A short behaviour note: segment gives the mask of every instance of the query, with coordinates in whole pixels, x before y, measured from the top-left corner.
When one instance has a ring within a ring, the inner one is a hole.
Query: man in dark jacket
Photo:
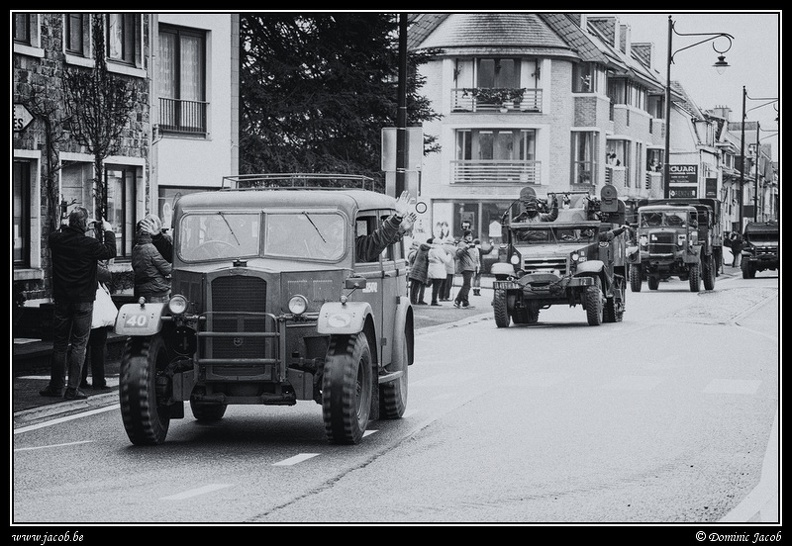
[[[109,222],[103,220],[104,242],[86,235],[87,230],[92,228],[88,223],[88,213],[85,208],[77,207],[69,214],[68,224],[49,236],[49,246],[52,260],[54,313],[53,320],[54,334],[50,384],[39,394],[49,397],[64,397],[68,399],[83,399],[87,396],[79,389],[82,368],[85,359],[86,345],[91,329],[93,306],[97,289],[97,261],[116,257],[115,237]],[[68,388],[63,392],[68,357]]]

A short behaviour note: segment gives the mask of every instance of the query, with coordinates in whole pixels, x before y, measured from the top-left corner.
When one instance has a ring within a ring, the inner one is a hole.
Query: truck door
[[[355,291],[354,296],[355,301],[368,301],[374,315],[376,334],[379,346],[382,334],[383,298],[384,280],[381,254],[376,261],[361,261],[356,257],[354,267],[356,275],[366,279],[366,289]],[[377,211],[363,211],[356,217],[355,228],[355,238],[370,234],[377,228],[379,220]],[[382,351],[377,347],[373,349],[379,351],[378,360],[382,363]],[[386,250],[381,253],[385,254]]]

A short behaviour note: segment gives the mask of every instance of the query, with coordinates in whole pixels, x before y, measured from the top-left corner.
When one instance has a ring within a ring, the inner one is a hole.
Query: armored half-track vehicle
[[[601,190],[601,200],[591,196],[586,192],[570,192],[564,195],[570,206],[558,209],[557,196],[550,194],[548,203],[542,203],[537,209],[553,211],[543,214],[526,215],[522,209],[529,208],[533,188],[524,188],[521,198],[511,205],[502,218],[504,244],[500,261],[492,265],[494,295],[492,304],[496,326],[502,328],[515,324],[537,323],[540,311],[554,305],[582,306],[585,310],[588,324],[594,326],[607,322],[621,322],[626,306],[626,266],[625,257],[628,229],[624,225],[625,207],[613,186],[608,185]]]

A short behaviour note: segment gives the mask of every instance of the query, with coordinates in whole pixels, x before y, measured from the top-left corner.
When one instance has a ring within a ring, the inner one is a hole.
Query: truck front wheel
[[[714,289],[716,277],[716,267],[715,260],[714,256],[710,255],[711,256],[706,257],[703,263],[703,282],[705,290],[710,291]]]
[[[120,406],[124,427],[131,442],[136,445],[157,445],[164,442],[169,428],[170,416],[169,407],[162,402],[168,398],[170,381],[164,375],[158,378],[158,374],[165,369],[168,363],[167,352],[162,338],[158,335],[148,338],[129,338],[124,347],[120,368],[119,391]],[[162,383],[158,397],[158,382]]]
[[[630,265],[629,270],[630,286],[632,292],[640,292],[642,287],[642,273],[640,264],[633,264],[635,265]]]
[[[510,315],[508,310],[507,291],[498,289],[494,291],[493,303],[495,323],[498,328],[504,328],[510,326]]]
[[[587,320],[589,325],[594,326],[601,325],[603,318],[603,294],[599,277],[594,277],[595,284],[587,287],[586,296],[586,306]]]
[[[366,335],[362,332],[355,335],[332,335],[324,367],[322,394],[322,410],[327,438],[331,444],[356,444],[360,442],[368,424],[373,391],[372,372],[372,359]]]
[[[699,263],[693,263],[689,265],[688,272],[689,287],[691,292],[700,292],[700,280],[701,282],[700,273],[700,267]]]

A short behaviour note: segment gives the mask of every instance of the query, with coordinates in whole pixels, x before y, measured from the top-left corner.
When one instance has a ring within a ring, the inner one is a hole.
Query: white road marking
[[[319,455],[318,453],[302,453],[297,455],[275,463],[273,463],[273,466],[291,466],[299,463]]]
[[[118,409],[121,407],[117,404],[114,405],[95,409],[84,412],[55,419],[49,421],[15,429],[14,430],[14,435],[21,433],[59,424],[73,420],[86,417],[100,413]]]
[[[368,430],[364,431],[363,436],[364,437],[377,432],[379,431],[376,429],[370,429],[372,430]]]
[[[233,484],[208,484],[208,485],[173,495],[163,497],[159,500],[181,500],[205,494],[225,488],[229,487]]]
[[[21,448],[14,449],[15,452],[36,450],[60,447],[76,445],[91,443],[95,442],[91,440],[85,440],[87,441],[69,442],[71,443],[55,444],[42,446]]]
[[[703,392],[717,394],[755,394],[761,384],[760,380],[744,380],[722,379],[714,379],[706,386]]]

